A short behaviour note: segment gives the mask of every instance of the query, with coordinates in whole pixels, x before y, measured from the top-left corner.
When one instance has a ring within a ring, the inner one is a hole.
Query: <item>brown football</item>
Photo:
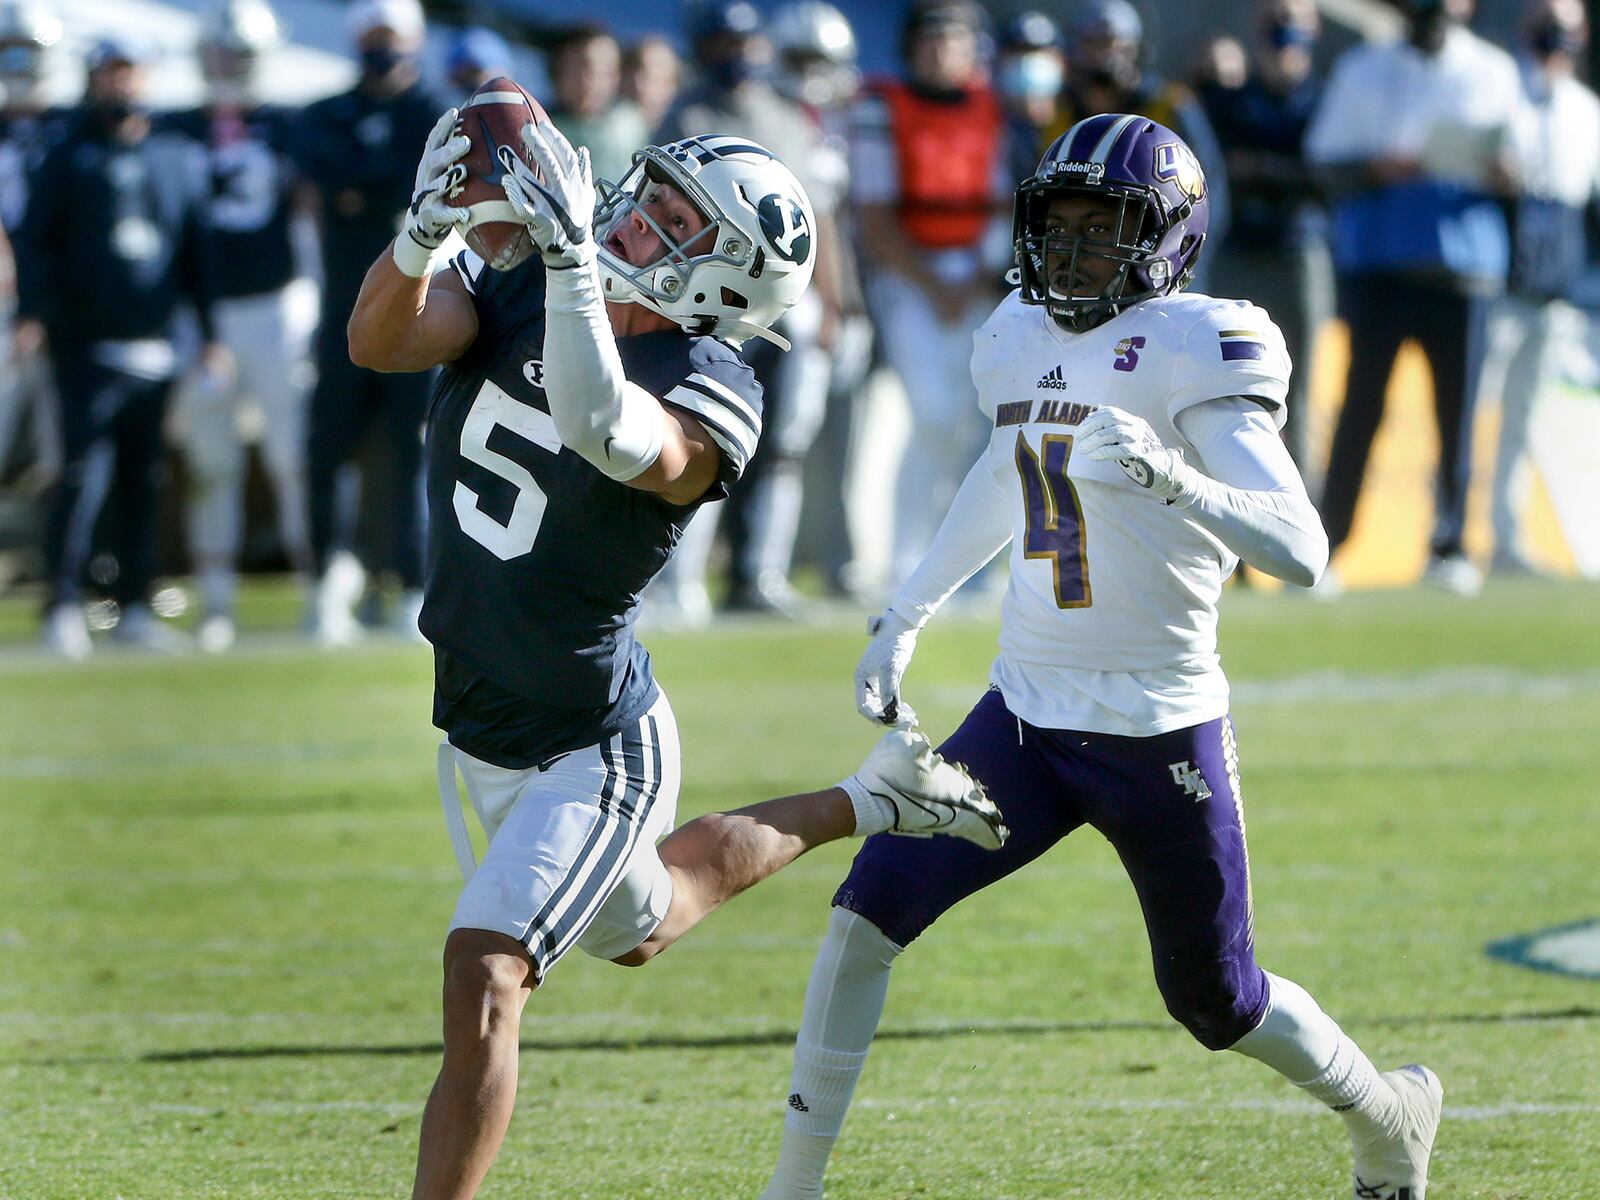
[[[468,176],[452,203],[467,208],[471,214],[464,237],[469,247],[493,269],[507,271],[523,263],[536,249],[524,225],[514,216],[501,185],[503,168],[497,157],[500,147],[507,147],[526,162],[520,133],[526,124],[544,122],[549,119],[539,102],[508,77],[498,76],[481,85],[463,104],[458,126],[471,143],[462,161]]]

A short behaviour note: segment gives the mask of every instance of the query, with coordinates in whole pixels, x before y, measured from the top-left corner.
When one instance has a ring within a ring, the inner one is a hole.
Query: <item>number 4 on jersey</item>
[[[1048,559],[1052,563],[1056,603],[1061,609],[1084,608],[1092,604],[1086,557],[1086,541],[1079,498],[1066,470],[1074,438],[1070,435],[1045,434],[1037,456],[1020,430],[1016,442],[1016,464],[1021,478],[1026,519],[1023,551],[1027,559]]]

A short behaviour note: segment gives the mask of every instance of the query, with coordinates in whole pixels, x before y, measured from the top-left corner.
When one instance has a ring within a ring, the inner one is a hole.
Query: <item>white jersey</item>
[[[972,367],[981,409],[993,424],[986,463],[1003,488],[1015,496],[1010,584],[1002,605],[1000,653],[991,676],[1017,715],[1037,726],[1145,736],[1208,720],[1227,712],[1227,687],[1216,652],[1217,601],[1238,558],[1184,513],[1152,499],[1113,461],[1097,462],[1072,453],[1076,427],[1097,407],[1110,404],[1145,419],[1162,441],[1205,469],[1174,423],[1180,411],[1211,399],[1240,395],[1261,400],[1282,428],[1290,366],[1282,335],[1264,311],[1250,303],[1182,293],[1139,303],[1094,330],[1075,334],[1012,293],[976,335]]]

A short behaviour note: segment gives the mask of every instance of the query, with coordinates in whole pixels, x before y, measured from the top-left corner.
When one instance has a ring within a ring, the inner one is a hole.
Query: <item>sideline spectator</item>
[[[163,475],[162,423],[177,369],[173,324],[182,303],[195,304],[202,334],[201,368],[222,380],[232,372],[227,351],[215,338],[212,309],[214,281],[206,225],[207,173],[200,151],[185,139],[155,132],[144,104],[147,52],[129,39],[106,39],[89,52],[87,94],[68,135],[49,150],[35,177],[16,245],[19,274],[18,336],[47,344],[60,395],[65,462],[51,505],[46,547],[49,586],[43,636],[46,649],[78,659],[92,651],[79,594],[97,521],[109,499],[118,572],[109,590],[120,611],[114,639],[167,652],[184,648],[188,639],[156,620],[147,600],[154,573],[157,498]]]
[[[1214,261],[1212,283],[1217,295],[1250,300],[1271,312],[1282,330],[1294,369],[1291,377],[1285,440],[1302,474],[1309,477],[1307,447],[1310,387],[1318,332],[1334,310],[1332,265],[1327,243],[1327,218],[1302,144],[1322,90],[1312,74],[1312,52],[1321,31],[1317,11],[1311,0],[1262,0],[1255,15],[1255,54],[1253,68],[1241,86],[1204,88],[1200,94],[1226,158],[1234,222]]]
[[[859,403],[872,365],[873,331],[861,291],[856,232],[849,204],[848,155],[849,115],[860,84],[855,33],[843,12],[822,0],[797,0],[779,9],[772,18],[771,35],[777,57],[779,91],[804,105],[821,130],[822,142],[811,169],[830,194],[836,235],[818,244],[819,259],[837,257],[838,265],[818,268],[827,277],[838,274],[840,298],[837,330],[821,329],[818,342],[830,353],[825,417],[803,467],[805,501],[797,550],[807,546],[822,569],[826,588],[833,596],[854,597],[860,592],[850,526],[854,506],[847,491],[858,476],[856,464]]]
[[[0,7],[0,180],[0,231],[15,241],[26,205],[29,182],[50,147],[65,134],[70,112],[47,105],[47,74],[62,35],[62,22],[44,5],[27,0]],[[16,445],[27,446],[20,456],[35,486],[43,487],[57,478],[61,464],[61,438],[56,398],[44,347],[30,337],[13,338],[15,287],[0,288],[0,478],[4,478]]]
[[[979,39],[986,28],[982,10],[965,0],[922,0],[909,11],[903,33],[907,77],[869,82],[857,107],[851,151],[852,193],[857,209],[869,304],[889,363],[904,384],[912,414],[910,439],[899,468],[895,498],[893,574],[901,579],[918,563],[985,436],[970,372],[973,337],[999,297],[1002,262],[985,259],[985,240],[1010,208],[1012,188],[1006,159],[1001,106],[984,75]]]
[[[1143,66],[1144,21],[1129,0],[1091,0],[1080,9],[1070,27],[1067,42],[1067,80],[1058,105],[1055,120],[1045,140],[1047,145],[1084,117],[1111,112],[1138,113],[1177,132],[1193,150],[1207,179],[1211,205],[1210,238],[1220,241],[1226,238],[1230,217],[1227,176],[1223,157],[1206,114],[1188,86],[1163,79]],[[1204,256],[1197,278],[1190,285],[1193,291],[1208,292],[1209,256]]]
[[[1351,354],[1345,401],[1335,432],[1319,509],[1335,551],[1350,534],[1372,441],[1381,419],[1387,381],[1402,341],[1415,338],[1431,363],[1440,449],[1434,526],[1424,581],[1459,594],[1472,595],[1481,588],[1482,573],[1464,552],[1463,536],[1471,460],[1471,420],[1481,372],[1488,310],[1505,281],[1510,246],[1502,204],[1513,188],[1508,146],[1521,86],[1513,59],[1466,28],[1473,0],[1403,0],[1407,34],[1401,41],[1354,47],[1338,60],[1307,135],[1306,150],[1334,201],[1332,238],[1339,311],[1350,327]],[[1332,595],[1340,587],[1335,566],[1318,589]]]
[[[623,57],[621,89],[623,97],[638,107],[648,130],[647,140],[652,144],[659,142],[654,133],[676,99],[680,84],[681,67],[677,53],[669,41],[659,36],[648,36],[633,45]]]
[[[1006,110],[1008,157],[1014,184],[1033,176],[1048,141],[1045,135],[1055,122],[1057,99],[1065,81],[1065,62],[1058,25],[1045,13],[1029,9],[1004,24],[999,35],[994,73],[997,91]]]
[[[421,429],[431,374],[381,374],[350,363],[345,326],[369,264],[390,241],[413,192],[416,158],[445,104],[422,86],[418,61],[425,23],[418,0],[356,0],[347,13],[347,27],[360,61],[360,76],[353,89],[306,108],[297,139],[303,176],[315,189],[315,206],[320,217],[323,266],[322,320],[316,343],[317,381],[310,404],[307,452],[310,539],[314,576],[307,616],[318,641],[328,645],[349,644],[362,633],[351,608],[363,586],[360,571],[329,570],[336,551],[349,544],[349,514],[340,512],[340,470],[355,460],[362,439],[374,425],[382,429],[385,471],[394,493],[383,506],[387,549],[371,567],[394,571],[404,592],[393,623],[397,631],[414,638],[421,601]]]
[[[781,94],[773,85],[774,48],[762,32],[759,12],[745,0],[711,0],[693,11],[692,37],[699,85],[679,101],[655,135],[663,143],[699,134],[730,133],[750,138],[791,166],[811,200],[816,222],[812,235],[818,248],[813,286],[773,327],[791,345],[782,352],[766,340],[747,342],[742,353],[765,389],[762,442],[732,499],[700,515],[685,534],[656,599],[678,607],[677,618],[691,623],[705,616],[705,568],[718,517],[725,509],[730,556],[728,609],[800,617],[802,608],[788,580],[803,496],[802,465],[825,415],[830,360],[823,339],[837,330],[841,304],[839,255],[821,250],[838,239],[833,215],[840,202],[838,172],[829,180],[820,128],[801,104]]]
[[[1209,91],[1232,91],[1243,87],[1249,75],[1249,63],[1247,53],[1239,41],[1231,36],[1217,35],[1204,40],[1196,57],[1191,82],[1202,104],[1210,112],[1205,100]]]
[[[498,76],[512,74],[512,52],[505,40],[492,30],[482,27],[470,27],[460,31],[452,40],[446,55],[445,68],[450,90],[458,107],[481,85]]]
[[[174,115],[166,126],[205,147],[210,169],[209,216],[219,269],[215,310],[218,338],[229,347],[237,371],[225,380],[205,371],[192,372],[179,391],[191,488],[186,507],[189,542],[201,600],[200,647],[213,652],[228,648],[236,638],[234,603],[243,530],[243,489],[246,459],[238,424],[239,408],[251,402],[262,412],[262,458],[274,490],[281,541],[293,567],[304,577],[310,571],[305,488],[305,404],[310,381],[310,337],[316,323],[316,288],[298,271],[291,236],[297,177],[289,156],[295,113],[260,101],[259,84],[264,61],[282,42],[278,18],[266,0],[228,0],[206,23],[198,51],[209,95],[205,107]]]
[[[1588,24],[1581,0],[1530,0],[1523,17],[1519,60],[1523,101],[1514,127],[1513,150],[1522,189],[1514,201],[1512,251],[1507,294],[1492,313],[1485,379],[1489,393],[1500,392],[1502,421],[1493,479],[1491,510],[1495,542],[1491,570],[1514,575],[1538,572],[1523,547],[1521,521],[1530,484],[1527,457],[1529,428],[1537,399],[1551,377],[1563,330],[1573,329],[1573,342],[1581,341],[1581,317],[1564,302],[1587,262],[1584,215],[1600,186],[1600,100],[1573,75],[1587,43]]]
[[[589,23],[567,33],[549,50],[549,68],[554,98],[548,115],[573,145],[589,149],[594,179],[620,181],[631,164],[633,154],[647,143],[650,131],[640,108],[620,97],[621,51],[615,38],[602,26]]]

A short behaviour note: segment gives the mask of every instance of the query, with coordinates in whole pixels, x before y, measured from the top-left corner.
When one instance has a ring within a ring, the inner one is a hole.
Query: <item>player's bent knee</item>
[[[1205,969],[1165,973],[1159,981],[1167,1011],[1207,1050],[1220,1051],[1230,1047],[1259,1023],[1265,1000],[1265,984],[1258,968],[1241,972],[1231,963],[1218,963]]]
[[[452,932],[446,942],[444,958],[444,1003],[447,1019],[454,1014],[462,1014],[491,1025],[510,1014],[514,1017],[520,1012],[521,993],[537,983],[531,962],[523,945],[506,935],[487,930],[459,929]]]

